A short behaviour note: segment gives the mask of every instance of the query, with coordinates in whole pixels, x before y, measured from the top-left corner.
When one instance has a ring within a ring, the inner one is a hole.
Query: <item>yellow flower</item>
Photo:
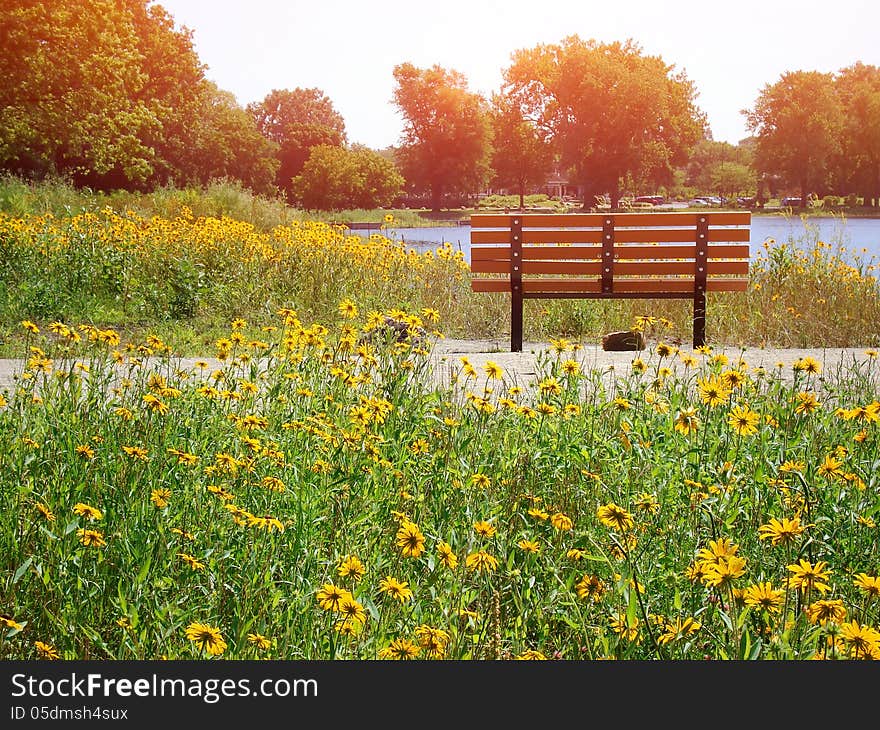
[[[351,593],[347,590],[336,586],[331,583],[326,583],[317,591],[317,599],[321,608],[325,610],[338,612],[343,599],[351,597]]]
[[[827,569],[827,563],[823,561],[817,561],[815,565],[804,559],[800,559],[797,563],[788,565],[787,568],[792,574],[788,579],[788,586],[806,591],[814,588],[823,594],[830,590],[830,586],[825,582],[829,576],[829,572]]]
[[[81,502],[74,505],[73,512],[79,516],[85,517],[90,520],[102,520],[102,512],[98,509]]]
[[[49,660],[56,660],[60,659],[60,653],[50,644],[37,640],[34,644],[38,654],[41,658]]]
[[[271,640],[267,637],[259,633],[248,633],[247,638],[248,642],[254,645],[261,650],[268,650],[272,644]]]
[[[442,541],[438,543],[437,551],[441,564],[450,569],[455,569],[458,563],[458,559],[451,547],[448,543]]]
[[[219,629],[208,625],[196,622],[192,622],[187,627],[185,631],[186,637],[192,641],[200,648],[210,655],[217,656],[223,653],[227,649],[227,644],[223,638]]]
[[[612,502],[606,505],[600,506],[597,510],[597,516],[602,524],[610,528],[623,532],[632,528],[634,523],[632,515],[627,511]]]
[[[473,528],[478,535],[485,538],[492,538],[496,533],[496,528],[489,522],[480,520],[474,523]]]
[[[380,592],[386,594],[402,603],[412,597],[412,592],[407,582],[398,580],[390,576],[387,576],[380,581],[379,588]]]
[[[550,521],[554,528],[559,531],[569,531],[573,529],[573,521],[566,514],[559,512],[557,512],[550,516]]]
[[[483,367],[483,368],[488,378],[501,380],[503,377],[503,369],[496,363],[494,361],[488,360]]]
[[[424,550],[425,538],[417,525],[407,520],[400,525],[396,535],[396,541],[398,546],[401,550],[402,555],[406,557],[419,557]]]
[[[28,320],[21,321],[21,326],[30,333],[35,334],[39,334],[40,331],[37,325],[32,322]]]
[[[784,544],[790,544],[800,535],[804,532],[805,526],[801,525],[799,516],[795,516],[793,519],[783,518],[781,521],[773,517],[768,524],[762,525],[758,529],[759,539],[763,540],[768,539],[772,545]]]
[[[164,509],[169,503],[171,495],[170,489],[166,488],[156,488],[151,491],[150,501],[151,501],[157,509]]]
[[[365,573],[365,568],[359,557],[355,555],[349,555],[343,559],[337,568],[337,573],[342,577],[351,577],[356,581],[361,579]]]
[[[178,557],[190,567],[194,571],[202,570],[205,568],[205,564],[193,556],[185,553],[178,553]]]
[[[350,299],[346,298],[339,303],[338,310],[341,316],[347,319],[353,319],[357,317],[358,313],[358,309],[355,303]]]
[[[100,531],[81,528],[77,530],[77,535],[81,544],[88,547],[98,547],[98,548],[106,546],[106,542],[104,539],[103,535]]]
[[[472,571],[483,572],[491,572],[497,569],[498,562],[496,558],[484,550],[477,551],[479,552],[469,554],[466,558],[465,563],[467,569]]]
[[[750,436],[758,433],[758,424],[760,420],[760,415],[750,409],[747,404],[735,406],[728,415],[728,423],[733,430],[738,434],[742,436]]]
[[[696,409],[691,408],[681,410],[677,413],[674,424],[674,429],[678,432],[684,435],[689,435],[696,432],[699,428],[700,422],[696,414]]]

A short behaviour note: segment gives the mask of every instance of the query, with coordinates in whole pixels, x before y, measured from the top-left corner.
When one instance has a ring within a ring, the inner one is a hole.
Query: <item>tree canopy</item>
[[[545,183],[554,161],[554,153],[543,132],[530,120],[524,118],[521,109],[508,98],[500,94],[495,94],[492,99],[491,122],[493,150],[491,160],[493,174],[492,183],[502,187],[510,187],[517,191],[520,199],[520,207],[524,207],[524,196],[533,188]]]
[[[272,159],[272,146],[262,140],[243,109],[204,78],[204,68],[193,48],[190,30],[176,28],[170,15],[159,5],[151,5],[149,0],[88,0],[83,2],[11,0],[0,7],[0,157],[2,168],[27,176],[68,175],[77,183],[103,188],[145,188],[169,182],[183,184],[203,182],[208,169],[266,190],[268,184],[266,159]]]
[[[479,94],[469,91],[465,77],[460,72],[435,65],[421,70],[409,62],[395,66],[393,73],[396,84],[394,102],[404,118],[402,141],[398,154],[403,175],[412,189],[429,191],[433,210],[439,210],[447,194],[470,194],[484,186],[488,179],[491,132],[488,117],[486,100]]]
[[[817,189],[826,189],[836,160],[841,152],[842,113],[835,92],[833,74],[811,71],[784,72],[777,82],[765,85],[752,109],[745,112],[748,126],[756,135],[756,165],[760,171],[780,173],[790,185],[797,186],[801,193],[801,205],[806,206],[808,194]]]
[[[272,90],[262,101],[249,104],[247,108],[252,115],[259,130],[266,138],[277,145],[277,157],[279,164],[276,176],[276,185],[292,198],[292,178],[299,174],[309,157],[311,149],[319,145],[342,146],[347,142],[344,119],[335,109],[332,102],[319,88],[296,88],[289,90]]]
[[[390,206],[402,191],[404,180],[394,165],[380,154],[359,145],[351,149],[329,145],[318,145],[311,148],[310,154],[300,173],[292,179],[291,191],[295,202],[303,208],[317,210],[370,209]]]
[[[518,103],[525,117],[531,119],[554,140],[563,165],[570,169],[586,190],[585,205],[592,201],[595,194],[610,193],[613,207],[617,207],[622,181],[627,178],[657,184],[671,180],[674,168],[684,163],[691,147],[706,135],[706,117],[695,104],[696,88],[683,72],[677,73],[658,56],[645,56],[634,42],[602,43],[573,36],[566,37],[560,44],[544,44],[514,52],[512,64],[504,71],[503,92]]]

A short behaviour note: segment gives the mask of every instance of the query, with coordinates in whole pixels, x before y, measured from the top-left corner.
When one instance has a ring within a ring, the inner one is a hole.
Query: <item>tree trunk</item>
[[[524,211],[525,208],[524,203],[524,194],[525,186],[523,182],[520,182],[519,189],[519,205],[520,211]]]
[[[431,187],[432,212],[439,213],[442,206],[443,190],[441,185],[435,185]]]

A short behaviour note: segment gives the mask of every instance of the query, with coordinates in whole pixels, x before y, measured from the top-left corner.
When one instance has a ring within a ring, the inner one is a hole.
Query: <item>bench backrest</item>
[[[650,298],[657,296],[690,298],[696,291],[743,291],[748,288],[750,212],[670,212],[563,214],[474,214],[471,218],[471,266],[473,291],[510,292],[515,285],[525,297]]]

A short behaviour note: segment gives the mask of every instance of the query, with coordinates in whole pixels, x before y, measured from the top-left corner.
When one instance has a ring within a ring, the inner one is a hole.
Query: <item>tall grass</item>
[[[161,189],[147,196],[78,194],[65,184],[33,186],[9,178],[0,188],[0,252],[5,264],[0,275],[0,355],[14,351],[21,338],[19,321],[87,321],[99,326],[115,326],[134,336],[151,329],[184,354],[198,354],[215,339],[232,315],[267,325],[277,307],[290,306],[316,319],[332,315],[339,300],[351,297],[362,309],[431,308],[441,312],[448,337],[505,339],[510,327],[510,295],[471,292],[468,266],[450,244],[417,255],[379,229],[356,232],[253,195],[234,186],[220,183],[204,191]],[[823,241],[809,227],[802,239],[768,243],[752,266],[748,292],[708,294],[707,336],[710,342],[744,346],[815,347],[877,346],[880,342],[880,299],[876,263],[845,251],[840,241]],[[524,322],[525,338],[540,341],[563,336],[597,344],[606,332],[626,328],[639,316],[666,320],[665,337],[685,343],[692,337],[692,304],[685,300],[526,300]],[[378,225],[406,226],[390,211],[371,211]]]
[[[788,372],[764,369],[705,350],[652,347],[623,372],[589,371],[579,349],[558,341],[540,355],[534,379],[522,383],[491,362],[479,370],[463,359],[448,386],[435,379],[429,359],[435,314],[393,310],[372,316],[343,301],[337,315],[322,324],[281,308],[270,331],[236,317],[204,362],[184,362],[156,335],[126,343],[114,330],[83,326],[25,326],[24,363],[15,388],[0,404],[0,614],[0,658],[131,659],[663,659],[880,659],[880,540],[876,522],[880,507],[880,373],[875,350],[826,373],[821,362],[804,357]],[[64,349],[80,334],[79,352]]]

